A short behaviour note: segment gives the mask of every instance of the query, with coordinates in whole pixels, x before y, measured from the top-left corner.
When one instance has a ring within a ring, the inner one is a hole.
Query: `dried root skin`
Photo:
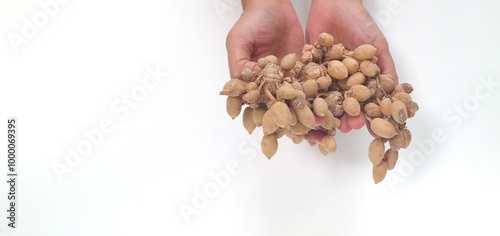
[[[406,125],[407,121],[414,116],[420,107],[409,94],[415,90],[409,83],[397,84],[392,75],[382,74],[378,65],[377,49],[370,44],[360,45],[352,51],[348,50],[340,43],[335,44],[333,36],[322,32],[315,43],[304,45],[301,55],[289,54],[280,59],[271,54],[256,61],[259,68],[246,68],[242,70],[240,78],[228,80],[219,94],[227,97],[226,108],[228,114],[235,119],[244,107],[242,120],[244,128],[250,135],[258,127],[262,127],[263,137],[261,141],[262,152],[269,159],[277,153],[278,139],[285,136],[297,145],[306,139],[310,142],[318,144],[319,152],[326,155],[337,150],[337,144],[334,137],[341,124],[340,117],[344,115],[357,116],[363,112],[373,134],[377,136],[368,146],[368,157],[373,166],[373,182],[378,183],[384,179],[388,170],[395,168],[401,148],[407,148],[410,144],[412,136]]]

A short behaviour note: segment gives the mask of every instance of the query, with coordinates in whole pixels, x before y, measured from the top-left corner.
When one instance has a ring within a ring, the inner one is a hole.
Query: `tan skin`
[[[241,70],[245,68],[257,69],[256,61],[260,58],[271,54],[281,58],[287,54],[294,52],[300,56],[304,43],[313,43],[321,32],[331,33],[335,39],[335,43],[341,43],[348,49],[353,50],[359,45],[368,43],[374,45],[377,49],[378,64],[383,74],[389,74],[398,80],[393,60],[390,54],[386,38],[362,4],[361,0],[312,0],[305,35],[290,0],[242,0],[243,14],[227,35],[226,44],[231,78],[239,78]],[[353,129],[361,129],[365,124],[364,114],[354,117],[346,115],[341,117],[341,123],[340,131],[345,133]],[[320,142],[322,135],[312,134],[307,137],[311,144]]]
[[[226,44],[231,78],[239,78],[243,68],[247,68],[256,69],[256,61],[260,58],[269,55],[274,55],[280,58],[290,53],[295,53],[300,56],[304,41],[304,34],[298,18],[292,5],[289,1],[269,0],[242,0],[243,12],[240,18],[229,32],[227,36]]]

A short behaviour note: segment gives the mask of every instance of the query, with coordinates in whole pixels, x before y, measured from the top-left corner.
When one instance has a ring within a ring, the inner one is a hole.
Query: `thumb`
[[[253,70],[258,68],[256,62],[251,61],[251,56],[254,50],[253,39],[242,33],[235,27],[231,29],[226,38],[226,48],[228,56],[228,61],[230,76],[231,79],[236,78],[241,78],[241,73],[244,68],[248,68]]]
[[[387,74],[392,76],[396,84],[398,84],[398,77],[396,71],[394,62],[392,57],[389,51],[389,49],[387,41],[373,45],[377,48],[377,55],[378,61],[377,63],[381,70],[382,75],[383,74]]]

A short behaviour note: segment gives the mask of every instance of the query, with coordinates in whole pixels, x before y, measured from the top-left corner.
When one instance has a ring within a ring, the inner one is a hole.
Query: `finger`
[[[365,125],[365,118],[363,112],[359,112],[361,113],[357,116],[347,116],[347,122],[352,129],[357,130],[361,128]]]
[[[331,14],[335,14],[337,13],[332,13],[332,9],[336,9],[335,5],[338,4],[337,1],[311,1],[310,8],[307,21],[305,35],[306,43],[312,44],[318,39],[319,35],[324,32],[334,35],[334,30],[332,24],[327,16],[331,16]],[[338,39],[336,37],[335,40],[337,42]]]
[[[346,133],[352,130],[351,126],[348,123],[348,115],[344,113],[340,118],[341,122],[341,124],[339,128],[339,129],[342,133]]]
[[[312,19],[316,17],[312,14],[309,14],[306,27],[305,36],[305,40],[307,44],[311,44],[311,42],[314,42],[314,36],[317,32],[317,26],[314,24],[313,24],[309,22],[314,22],[315,19]]]
[[[378,137],[372,130],[370,126],[370,123],[366,123],[366,128],[367,126],[368,131],[373,138],[378,138]]]
[[[231,29],[226,38],[226,48],[228,56],[228,62],[230,74],[231,78],[241,78],[241,72],[244,68],[257,69],[256,62],[251,61],[251,56],[254,49],[253,46],[253,40],[243,33],[241,31],[238,24]]]
[[[326,118],[324,117],[316,116],[318,115],[314,114],[315,120],[315,126],[320,126],[325,124],[326,122]]]
[[[383,74],[387,74],[391,75],[396,83],[397,84],[399,80],[396,71],[394,62],[389,50],[387,42],[384,38],[384,42],[380,42],[376,41],[374,46],[377,48],[377,55],[378,61],[377,63],[381,70],[382,75]]]
[[[323,138],[326,134],[324,131],[320,130],[310,130],[305,136],[305,138],[309,143],[312,147],[313,146],[318,143],[321,143]]]
[[[318,39],[320,32],[316,26],[312,25],[308,25],[306,29],[306,34],[305,36],[307,45],[308,44],[312,44]]]
[[[323,25],[309,23],[306,27],[305,37],[307,45],[308,44],[314,44],[318,39],[320,34],[323,33],[327,33],[331,34],[334,32],[330,32],[333,30],[328,29]],[[309,16],[308,22],[316,22],[320,21],[316,19],[310,19],[318,16],[310,15]],[[335,38],[334,40],[339,40]]]

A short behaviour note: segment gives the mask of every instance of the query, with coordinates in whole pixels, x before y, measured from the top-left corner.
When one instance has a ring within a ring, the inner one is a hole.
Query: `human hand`
[[[256,61],[260,58],[270,55],[274,55],[279,58],[291,53],[296,53],[300,59],[302,48],[304,44],[304,34],[300,22],[292,5],[289,0],[242,0],[243,12],[240,18],[235,24],[229,32],[226,39],[226,47],[228,55],[229,68],[231,78],[241,78],[241,72],[244,68],[257,69],[256,65]]]
[[[395,69],[394,63],[389,51],[387,40],[368,12],[363,6],[361,0],[313,0],[311,6],[306,29],[306,41],[311,44],[317,39],[320,33],[325,32],[333,35],[336,43],[342,43],[348,50],[353,50],[358,46],[364,44],[371,44],[377,48],[378,63],[382,74],[390,74],[398,83],[398,78]],[[353,117],[344,114],[341,118],[341,124],[340,131],[346,133],[353,129],[361,129],[365,124],[364,114],[362,112],[359,116]]]

